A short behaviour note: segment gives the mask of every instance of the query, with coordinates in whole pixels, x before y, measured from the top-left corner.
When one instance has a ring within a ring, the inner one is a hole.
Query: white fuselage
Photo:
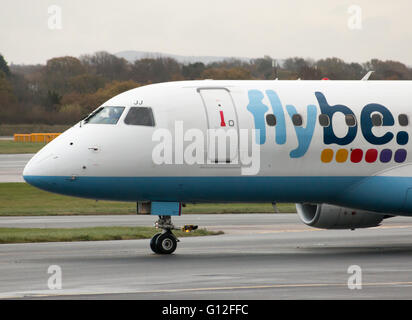
[[[134,201],[167,201],[190,202],[236,201],[328,203],[397,214],[412,214],[412,168],[409,160],[410,148],[412,81],[206,81],[187,81],[150,85],[131,90],[117,96],[104,103],[103,107],[125,107],[116,124],[108,124],[80,122],[43,148],[29,163],[23,173],[26,181],[45,190],[88,198]],[[224,150],[232,148],[233,153],[214,153],[210,144],[210,130],[237,133],[237,140]],[[124,122],[130,108],[151,108],[154,119],[154,126],[129,125]],[[326,119],[322,127],[319,117],[322,113]],[[242,133],[248,133],[246,142],[242,144]],[[267,118],[268,114],[275,119],[275,126]],[[371,125],[374,114],[379,122]],[[345,121],[345,113],[350,116]]]

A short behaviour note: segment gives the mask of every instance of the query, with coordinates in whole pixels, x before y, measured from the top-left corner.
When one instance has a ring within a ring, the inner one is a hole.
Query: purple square
[[[394,160],[395,158],[395,162],[400,163],[404,162],[406,160],[407,152],[405,149],[398,149],[395,153]]]
[[[390,161],[392,157],[392,150],[388,149],[383,149],[380,154],[380,160],[382,163],[386,163]]]

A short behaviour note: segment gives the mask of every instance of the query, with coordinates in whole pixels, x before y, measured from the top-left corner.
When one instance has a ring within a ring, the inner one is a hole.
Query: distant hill
[[[139,60],[143,58],[149,58],[168,57],[173,58],[181,63],[186,64],[197,62],[202,62],[205,64],[216,62],[229,59],[238,59],[244,61],[249,61],[250,58],[241,57],[205,56],[186,56],[164,53],[156,52],[134,51],[123,51],[114,54],[119,58],[123,58],[132,63],[136,60]]]

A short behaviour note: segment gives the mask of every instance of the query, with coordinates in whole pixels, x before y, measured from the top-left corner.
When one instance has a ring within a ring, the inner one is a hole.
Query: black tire
[[[177,240],[175,236],[171,233],[170,232],[166,232],[161,234],[157,237],[156,244],[156,250],[161,254],[171,254],[176,250],[177,246]]]
[[[153,252],[157,254],[161,254],[160,253],[157,248],[156,243],[156,242],[158,238],[161,234],[162,233],[158,233],[154,235],[151,239],[150,243],[150,247]]]

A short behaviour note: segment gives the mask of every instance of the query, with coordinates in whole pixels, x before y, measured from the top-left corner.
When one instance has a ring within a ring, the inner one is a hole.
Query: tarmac
[[[221,215],[185,215],[174,220],[175,224],[196,223],[209,229],[226,231],[224,235],[182,238],[175,253],[168,256],[152,254],[148,240],[15,244],[0,244],[0,298],[52,299],[412,299],[412,219],[400,217],[385,220],[381,227],[351,231],[338,231],[314,229],[303,225],[295,214],[225,214]],[[120,225],[150,225],[155,221],[154,216],[127,216],[13,217],[1,217],[0,227],[58,227]],[[59,266],[62,277],[62,290],[52,290],[48,289],[49,266]],[[353,290],[353,270],[357,270],[357,286]]]

